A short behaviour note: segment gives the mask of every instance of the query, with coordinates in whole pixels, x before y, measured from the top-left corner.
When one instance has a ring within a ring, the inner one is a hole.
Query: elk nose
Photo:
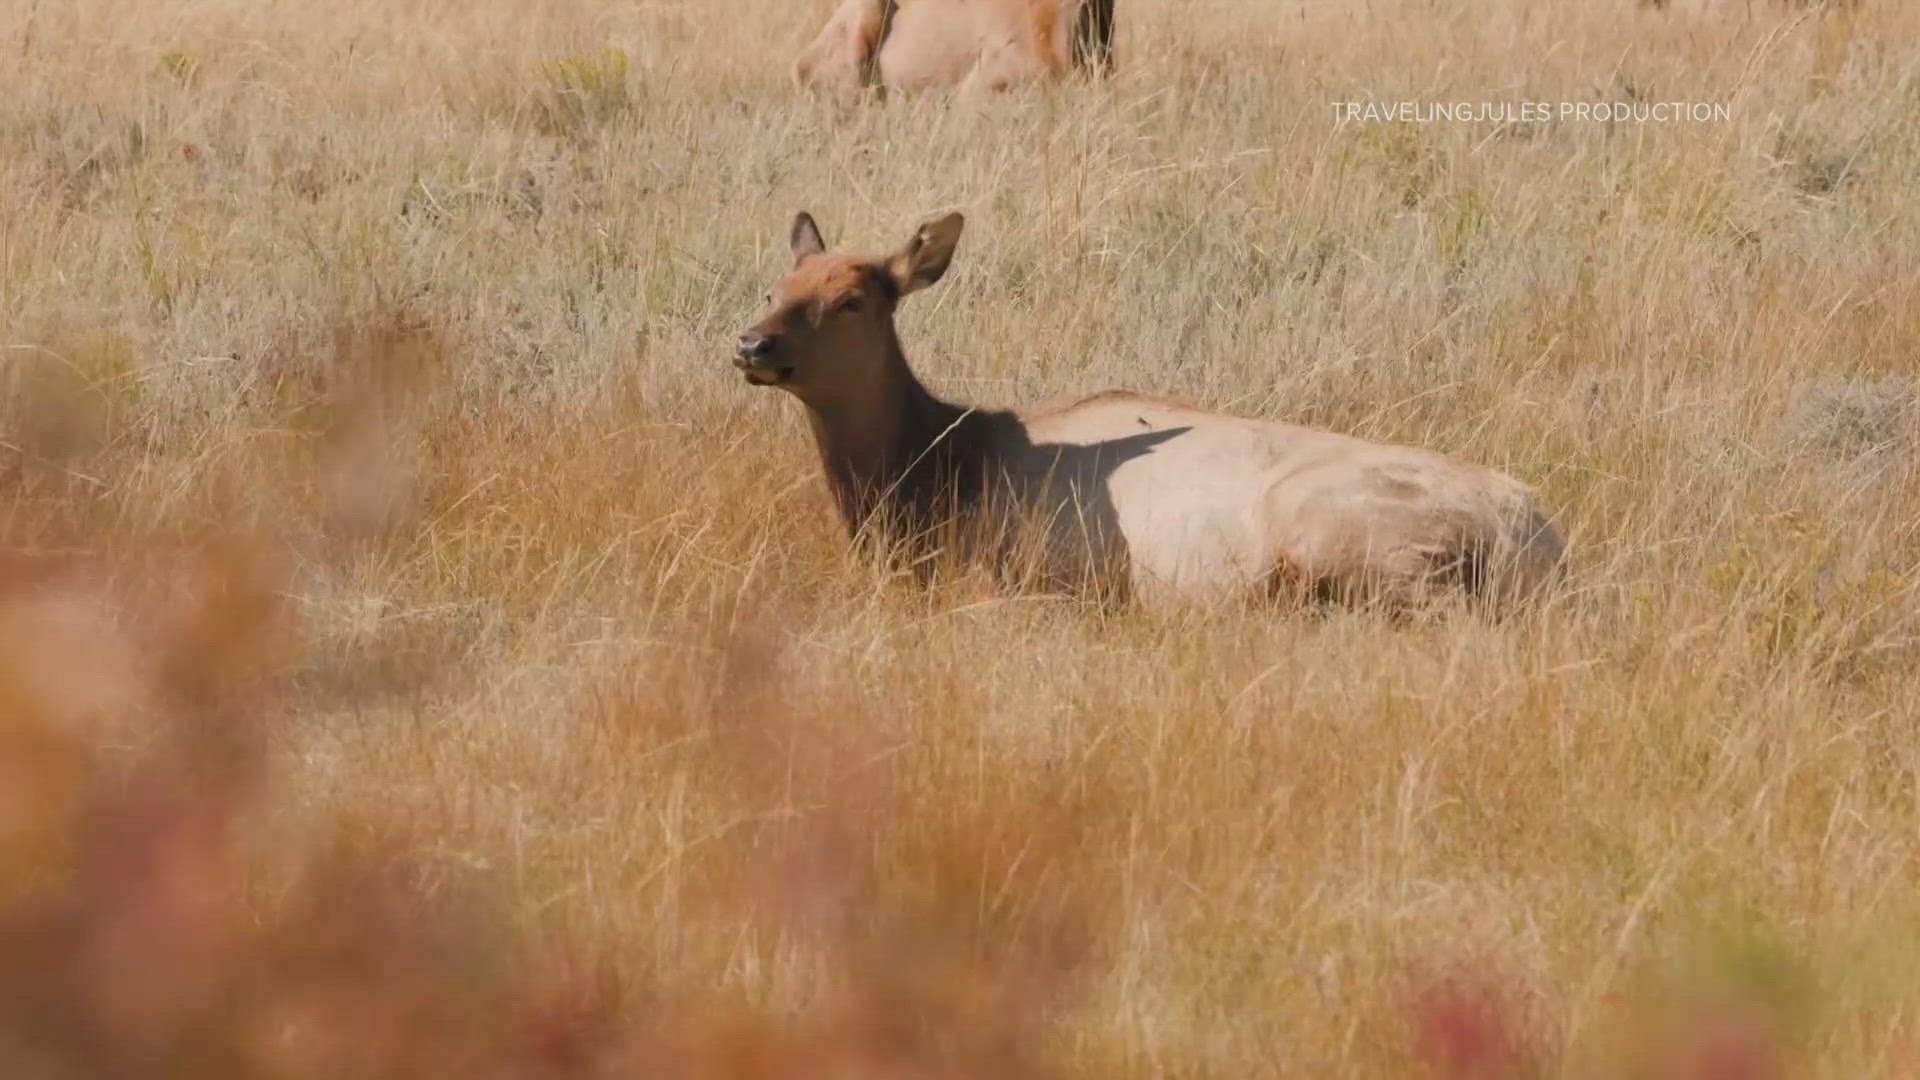
[[[764,359],[771,351],[773,343],[770,338],[761,334],[749,331],[740,335],[737,343],[736,354],[742,360],[750,361]]]

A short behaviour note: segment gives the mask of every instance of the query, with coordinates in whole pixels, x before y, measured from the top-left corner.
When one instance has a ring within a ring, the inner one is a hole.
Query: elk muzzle
[[[755,385],[773,385],[791,378],[794,368],[791,363],[783,363],[778,359],[777,338],[754,331],[741,334],[736,345],[734,365],[743,372],[747,381]]]

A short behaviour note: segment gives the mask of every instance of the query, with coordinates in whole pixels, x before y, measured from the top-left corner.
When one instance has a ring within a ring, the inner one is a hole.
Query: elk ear
[[[822,253],[826,248],[817,225],[809,213],[802,211],[796,215],[790,230],[790,250],[796,264],[807,256]]]
[[[901,296],[934,284],[944,275],[952,258],[964,225],[964,218],[959,212],[953,212],[923,223],[903,249],[889,259],[888,267]]]

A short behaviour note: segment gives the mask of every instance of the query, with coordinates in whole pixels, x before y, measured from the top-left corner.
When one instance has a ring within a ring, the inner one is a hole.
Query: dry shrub
[[[764,1012],[725,995],[665,997],[571,942],[527,938],[486,890],[445,885],[420,860],[421,835],[373,808],[332,807],[291,848],[275,842],[272,744],[294,658],[271,553],[254,541],[163,557],[185,589],[145,589],[81,553],[62,568],[17,567],[0,590],[0,882],[0,1071],[10,1076],[835,1076],[1043,1076],[1047,1021],[1084,949],[1097,878],[1074,842],[1090,811],[1076,803],[993,802],[939,820],[934,833],[903,838],[893,828],[924,810],[910,790],[871,775],[857,717],[790,713],[750,644],[737,645],[738,683],[715,699],[715,783],[734,787],[754,832],[721,852],[700,900],[787,939],[811,958],[820,980],[797,1012]],[[921,867],[908,883],[881,880],[869,862],[885,850]],[[1038,880],[1013,910],[991,901],[1021,879]]]

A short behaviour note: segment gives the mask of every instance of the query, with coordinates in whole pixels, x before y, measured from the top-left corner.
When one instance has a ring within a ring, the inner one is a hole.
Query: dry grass
[[[793,99],[782,73],[823,4],[19,0],[0,7],[0,737],[0,934],[0,1059],[9,1075],[474,1075],[483,1056],[500,1075],[1405,1075],[1896,1076],[1920,1069],[1920,326],[1920,8],[1904,3],[1325,2],[1122,0],[1119,75],[979,105],[905,99],[863,108]],[[740,386],[724,351],[781,262],[786,221],[804,206],[840,241],[891,247],[928,211],[957,206],[971,219],[954,275],[906,309],[908,348],[936,388],[990,404],[1117,384],[1459,452],[1536,482],[1574,544],[1573,587],[1522,619],[1397,627],[1367,616],[1115,613],[956,579],[922,593],[845,554],[793,403]],[[1723,124],[1334,125],[1333,100],[1725,101]]]

